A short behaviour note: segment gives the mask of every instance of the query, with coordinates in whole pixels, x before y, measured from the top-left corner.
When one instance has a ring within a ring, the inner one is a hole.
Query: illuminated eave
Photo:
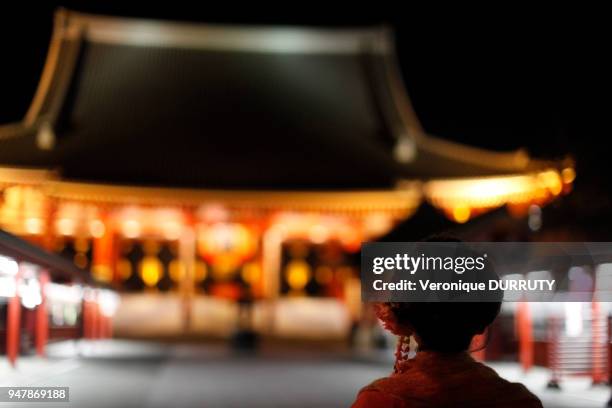
[[[536,172],[519,175],[493,176],[489,177],[433,180],[424,184],[423,189],[424,198],[433,206],[444,211],[453,220],[460,223],[465,222],[475,215],[486,211],[504,206],[544,205],[553,200],[558,196],[570,191],[575,175],[573,167],[567,167],[561,171],[551,168]]]
[[[511,206],[535,204],[544,205],[570,189],[576,174],[571,166],[560,171],[550,168],[531,173],[484,177],[436,179],[425,182],[412,181],[402,182],[397,189],[372,191],[306,191],[214,190],[108,185],[65,181],[58,178],[57,173],[47,170],[0,167],[0,187],[14,185],[32,185],[40,187],[45,196],[62,201],[71,201],[114,206],[128,205],[196,207],[207,203],[219,203],[236,210],[287,211],[343,213],[385,212],[399,219],[409,218],[419,206],[422,199],[446,213],[453,221],[464,222],[479,213],[506,205]],[[468,216],[456,218],[457,211]]]
[[[343,213],[355,213],[375,211],[387,212],[401,218],[407,218],[417,209],[421,201],[421,191],[419,183],[412,183],[396,190],[376,191],[253,191],[205,190],[126,186],[91,184],[60,181],[53,181],[45,184],[45,193],[50,197],[61,200],[87,202],[114,205],[198,206],[207,203],[219,203],[235,209],[254,209],[268,211],[291,211]]]
[[[56,177],[56,173],[52,171],[43,169],[14,168],[8,167],[0,167],[0,187],[4,187],[17,184],[22,185],[40,185]]]

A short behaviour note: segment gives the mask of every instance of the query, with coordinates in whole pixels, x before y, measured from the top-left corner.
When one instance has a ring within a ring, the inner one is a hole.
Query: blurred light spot
[[[43,228],[43,221],[39,218],[28,218],[25,222],[25,228],[27,233],[35,235],[41,233]]]
[[[287,282],[291,289],[296,290],[303,290],[310,278],[311,274],[311,270],[309,265],[305,261],[299,260],[295,260],[290,262],[287,266],[286,274],[287,278]]]
[[[452,215],[454,220],[459,223],[464,223],[468,221],[470,217],[471,213],[470,208],[465,206],[458,206],[454,208],[453,207]]]
[[[542,224],[542,218],[541,216],[542,212],[539,206],[534,204],[529,207],[528,214],[528,224],[529,228],[533,231],[537,231],[541,228]]]
[[[95,238],[99,238],[103,237],[106,231],[106,229],[104,223],[100,220],[95,220],[91,221],[90,226],[90,231],[91,235]]]

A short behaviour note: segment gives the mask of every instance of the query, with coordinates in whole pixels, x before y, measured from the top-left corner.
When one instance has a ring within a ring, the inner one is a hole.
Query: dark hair
[[[419,348],[442,352],[458,352],[467,350],[473,337],[477,334],[483,333],[488,326],[494,321],[501,308],[501,301],[495,302],[429,302],[413,303],[407,302],[390,304],[391,309],[398,323],[407,325],[413,328],[420,340]],[[426,238],[423,242],[463,242],[459,239],[449,235],[437,235]]]
[[[474,335],[481,333],[494,321],[500,310],[501,302],[445,302],[423,303],[394,303],[391,308],[398,322],[412,327],[420,340],[418,349],[445,352],[458,352],[467,350]]]

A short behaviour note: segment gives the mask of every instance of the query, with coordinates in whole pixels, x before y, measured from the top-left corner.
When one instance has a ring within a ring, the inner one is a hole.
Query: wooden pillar
[[[112,338],[112,318],[103,314],[100,314],[100,338],[105,339]]]
[[[101,311],[100,305],[97,300],[95,304],[96,314],[96,338],[99,339],[104,339],[105,337],[105,318]]]
[[[107,334],[108,338],[112,338],[114,334],[113,327],[113,319],[112,317],[108,317],[107,320]]]
[[[280,230],[274,226],[271,226],[263,235],[263,249],[262,253],[264,270],[263,272],[264,280],[264,295],[270,299],[274,299],[278,297],[280,292],[280,273],[283,236]]]
[[[91,315],[92,322],[91,323],[91,339],[99,339],[100,333],[100,313],[98,303],[98,299],[96,295],[96,291],[94,289],[94,298],[90,301]]]
[[[531,317],[528,302],[519,302],[516,311],[516,328],[518,340],[519,352],[519,361],[524,371],[528,370],[533,366],[534,358],[534,347]]]
[[[548,318],[548,365],[551,372],[551,378],[547,384],[547,388],[558,389],[561,377],[562,357],[559,346],[562,328],[562,319],[556,316],[553,316]]]
[[[93,241],[93,256],[92,269],[95,279],[106,282],[118,280],[115,272],[116,254],[115,235],[108,220],[108,217],[102,213],[100,219],[94,224],[92,229]]]
[[[184,332],[190,332],[192,325],[192,305],[195,292],[194,280],[195,272],[196,242],[196,235],[193,223],[189,222],[183,229],[179,242],[179,259],[184,268],[184,273],[180,284],[181,300],[181,314],[183,329]]]
[[[105,320],[106,320],[105,316],[101,313],[99,313],[98,316],[98,338],[101,339],[105,339],[106,337],[106,324]]]
[[[607,331],[607,319],[601,315],[599,301],[593,300],[591,304],[591,314],[592,352],[591,356],[592,360],[592,378],[593,384],[602,384],[608,381],[607,370]]]
[[[84,338],[88,338],[89,330],[90,319],[88,315],[89,311],[88,310],[88,304],[87,300],[83,299],[81,304],[82,324],[82,337]]]
[[[46,287],[50,280],[48,271],[44,270],[40,273],[39,279],[41,294],[41,304],[36,309],[35,336],[35,341],[36,351],[39,356],[43,357],[46,355],[45,348],[48,341],[49,332],[48,321],[48,310],[46,296]]]
[[[263,287],[264,298],[268,300],[268,320],[267,329],[269,334],[273,334],[275,328],[277,300],[280,294],[280,285],[281,265],[283,234],[281,230],[274,225],[267,229],[263,235],[262,241]]]
[[[44,232],[41,241],[42,247],[50,252],[54,252],[56,241],[55,219],[58,205],[55,199],[48,199],[48,202],[46,206],[44,219],[45,225]]]
[[[606,316],[606,342],[605,344],[607,352],[608,372],[608,377],[609,381],[612,381],[612,316]],[[610,402],[612,402],[612,396],[608,405],[608,406],[612,406]]]
[[[86,339],[93,339],[95,330],[94,328],[95,324],[94,307],[93,298],[93,294],[92,289],[86,288],[83,298],[82,305],[82,309],[83,337]]]
[[[18,289],[20,281],[20,273],[19,269],[14,278],[15,280],[15,294],[9,299],[7,307],[6,344],[6,351],[8,359],[11,365],[15,366],[19,352],[20,344],[21,308],[21,303],[18,292]]]

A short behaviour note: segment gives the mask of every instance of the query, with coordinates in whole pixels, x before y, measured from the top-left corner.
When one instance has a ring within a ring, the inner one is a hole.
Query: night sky
[[[554,9],[540,13],[532,9],[495,11],[483,9],[426,11],[388,6],[379,2],[332,11],[310,3],[292,2],[266,11],[263,7],[253,10],[234,3],[217,7],[206,5],[182,7],[174,2],[157,5],[128,5],[110,2],[68,2],[58,3],[48,2],[14,10],[2,9],[0,31],[2,54],[0,69],[0,123],[19,120],[26,111],[36,87],[45,58],[51,32],[53,11],[60,4],[68,8],[96,13],[221,23],[347,26],[389,24],[396,30],[398,50],[405,82],[418,115],[429,133],[469,144],[501,150],[525,147],[536,156],[558,158],[570,153],[576,158],[578,175],[576,200],[582,201],[579,211],[600,213],[609,206],[610,187],[607,152],[599,146],[601,139],[606,137],[606,128],[597,129],[593,122],[601,104],[593,99],[600,89],[596,60],[601,53],[603,33],[597,33],[597,25],[573,9],[562,14]]]

